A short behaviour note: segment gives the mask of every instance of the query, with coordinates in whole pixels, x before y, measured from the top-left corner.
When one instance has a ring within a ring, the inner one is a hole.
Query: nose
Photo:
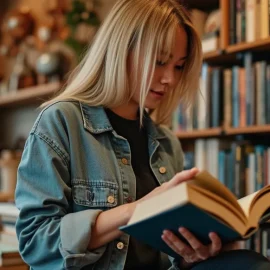
[[[171,87],[173,87],[175,83],[175,72],[174,68],[169,68],[165,69],[163,73],[161,78],[161,82],[162,84],[166,84]]]

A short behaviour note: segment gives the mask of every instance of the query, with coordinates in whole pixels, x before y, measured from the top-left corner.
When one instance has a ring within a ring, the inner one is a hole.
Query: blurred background
[[[172,118],[170,127],[181,142],[185,153],[185,169],[196,167],[207,170],[221,181],[238,199],[270,184],[270,45],[270,6],[268,0],[178,0],[185,5],[202,42],[203,58],[200,86],[200,92],[194,101],[195,106],[187,109],[185,105],[180,103]],[[0,0],[0,227],[0,270],[24,270],[28,268],[22,261],[18,252],[15,224],[18,212],[14,204],[14,192],[16,184],[17,170],[26,139],[40,110],[39,105],[57,93],[65,82],[69,74],[78,63],[91,43],[102,22],[117,0]],[[270,226],[263,226],[256,235],[243,244],[243,248],[254,249],[270,259]]]

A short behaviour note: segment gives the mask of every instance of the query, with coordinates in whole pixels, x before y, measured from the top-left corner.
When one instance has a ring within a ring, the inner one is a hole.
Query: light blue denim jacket
[[[104,246],[92,251],[86,250],[91,236],[91,228],[99,213],[128,202],[131,198],[136,201],[136,179],[131,164],[131,152],[128,142],[114,131],[102,107],[91,107],[78,102],[65,101],[52,104],[42,111],[36,121],[27,140],[18,172],[18,179],[15,196],[20,213],[16,226],[20,252],[24,260],[35,270],[87,269],[104,270],[122,270],[125,263],[129,241],[129,236],[124,234],[119,238]],[[150,164],[153,172],[160,184],[171,179],[175,174],[183,169],[183,153],[179,142],[168,129],[161,127],[156,127],[147,115],[145,121],[148,137]],[[176,262],[172,259],[172,269],[179,269]],[[167,170],[158,170],[163,166]]]

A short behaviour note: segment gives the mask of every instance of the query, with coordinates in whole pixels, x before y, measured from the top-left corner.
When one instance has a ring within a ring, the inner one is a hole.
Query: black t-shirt
[[[106,110],[110,122],[117,134],[128,140],[131,151],[131,162],[136,178],[136,199],[138,200],[150,192],[158,186],[158,183],[150,167],[149,161],[148,144],[148,139],[147,134],[144,128],[140,128],[140,120],[129,120],[121,117],[109,110]],[[161,253],[158,251],[132,237],[130,237],[129,247],[125,266],[124,270],[135,270],[154,269],[156,270],[161,269]]]

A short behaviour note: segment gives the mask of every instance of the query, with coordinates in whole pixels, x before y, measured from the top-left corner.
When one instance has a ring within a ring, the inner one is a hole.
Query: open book
[[[238,200],[231,191],[205,170],[197,174],[192,180],[182,183],[175,187],[163,193],[142,202],[138,204],[132,216],[127,225],[120,227],[121,230],[143,242],[174,257],[179,256],[171,250],[161,238],[163,230],[167,229],[172,231],[181,238],[178,232],[178,227],[184,227],[188,229],[204,244],[209,244],[210,240],[208,236],[209,232],[216,232],[219,236],[224,244],[235,240],[246,239],[256,232],[260,223],[270,220],[269,212],[270,208],[270,186],[265,187],[259,191]]]

